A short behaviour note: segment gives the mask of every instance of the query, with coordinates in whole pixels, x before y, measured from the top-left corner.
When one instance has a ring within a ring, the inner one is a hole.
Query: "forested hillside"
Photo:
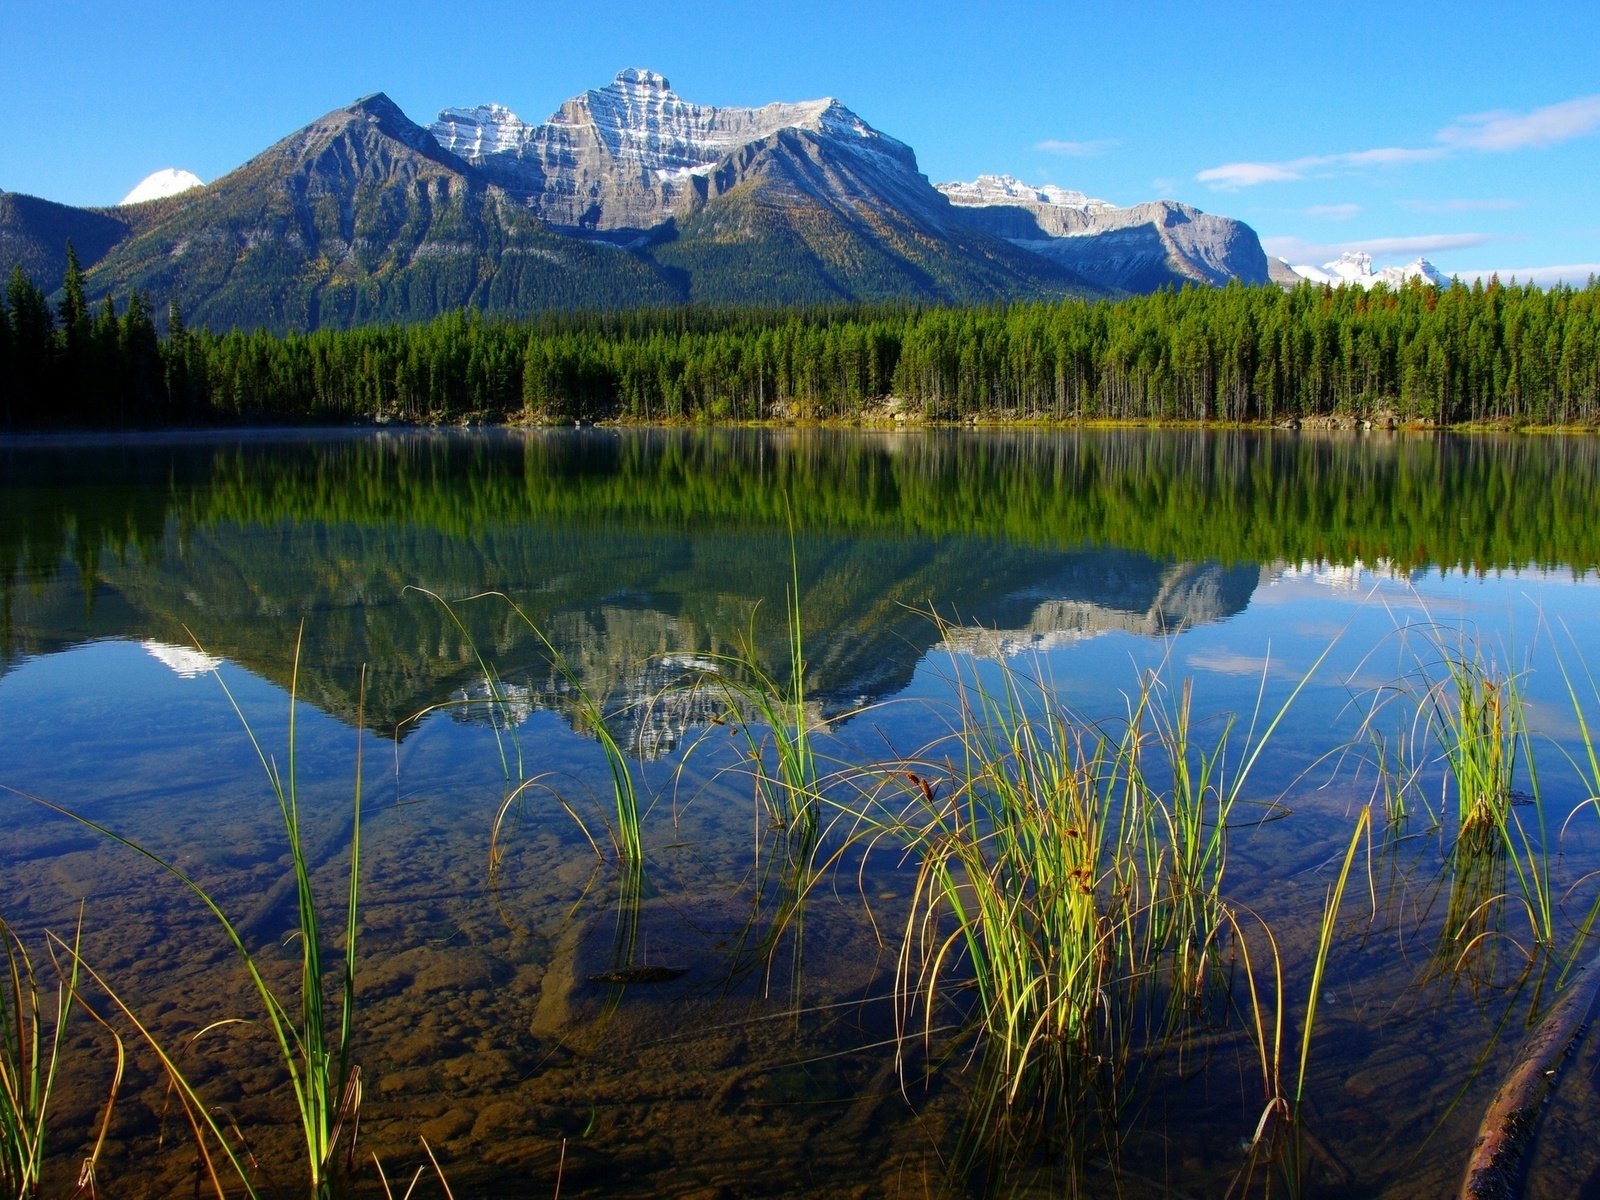
[[[428,322],[287,335],[185,331],[178,311],[168,311],[164,338],[140,293],[88,310],[77,271],[70,269],[58,308],[18,270],[0,302],[0,424],[7,428],[148,426],[176,423],[621,419],[642,421],[849,418],[895,397],[898,411],[930,419],[1201,420],[1242,423],[1339,416],[1391,417],[1406,422],[1562,425],[1600,423],[1600,281],[1581,289],[1484,285],[1363,290],[1357,287],[1184,289],[1112,302],[1062,301],[971,307],[666,308],[500,320],[462,311]]]

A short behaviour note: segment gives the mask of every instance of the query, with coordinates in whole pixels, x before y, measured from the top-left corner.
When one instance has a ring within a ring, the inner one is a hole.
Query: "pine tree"
[[[52,384],[56,359],[54,341],[54,320],[43,291],[29,279],[18,265],[13,268],[6,291],[6,305],[9,311],[10,343],[8,378],[0,378],[8,395],[7,414],[8,426],[19,428],[33,427],[44,423],[45,403]]]

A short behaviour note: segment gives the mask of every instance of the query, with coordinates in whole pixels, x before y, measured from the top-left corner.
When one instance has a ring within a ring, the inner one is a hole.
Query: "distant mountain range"
[[[446,110],[425,129],[380,93],[323,116],[207,186],[179,171],[156,172],[115,208],[76,208],[0,191],[0,271],[19,263],[46,291],[59,288],[71,239],[92,301],[142,288],[158,314],[174,299],[189,324],[283,330],[426,318],[464,305],[502,313],[705,302],[779,304],[902,299],[929,302],[1121,295],[1186,283],[1267,282],[1269,265],[1253,230],[1239,222],[1164,200],[1122,208],[1059,188],[1033,188],[1003,175],[934,186],[919,171],[913,149],[873,128],[835,99],[722,109],[684,102],[658,73],[625,69],[607,86],[569,100],[545,123],[530,126],[499,105]]]
[[[1423,257],[1402,266],[1387,266],[1375,269],[1371,254],[1346,251],[1338,258],[1319,267],[1307,265],[1291,265],[1281,259],[1272,264],[1274,277],[1285,283],[1291,284],[1303,280],[1335,286],[1354,284],[1369,290],[1380,282],[1390,289],[1401,287],[1414,278],[1433,286],[1448,286],[1450,281],[1431,263]]]

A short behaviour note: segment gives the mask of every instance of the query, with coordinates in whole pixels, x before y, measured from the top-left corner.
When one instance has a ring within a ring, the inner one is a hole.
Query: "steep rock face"
[[[1121,207],[1058,188],[1034,188],[1006,176],[980,176],[976,182],[940,184],[938,188],[975,226],[1065,267],[1092,283],[1113,292],[1142,292],[1177,283],[1225,284],[1233,278],[1252,285],[1269,281],[1268,261],[1253,230],[1237,220],[1205,213],[1177,202],[1162,200]]]
[[[878,132],[833,99],[772,104],[757,108],[720,108],[689,103],[674,93],[664,75],[630,68],[619,73],[610,85],[570,99],[542,125],[526,125],[501,105],[444,110],[430,130],[440,145],[470,162],[494,182],[526,200],[537,213],[555,226],[590,231],[645,230],[661,225],[684,207],[706,197],[705,179],[741,148],[764,141],[783,129],[807,130],[881,158],[915,176],[916,160],[908,147]]]

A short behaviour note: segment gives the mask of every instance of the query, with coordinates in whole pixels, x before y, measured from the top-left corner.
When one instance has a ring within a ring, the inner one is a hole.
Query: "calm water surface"
[[[1305,684],[1248,777],[1253,817],[1231,832],[1225,895],[1272,927],[1284,963],[1285,1072],[1296,1072],[1311,953],[1325,899],[1362,806],[1376,802],[1375,835],[1336,934],[1310,1055],[1301,1186],[1309,1195],[1439,1195],[1455,1188],[1484,1107],[1552,980],[1528,963],[1529,928],[1514,900],[1486,905],[1473,949],[1447,937],[1453,917],[1512,885],[1461,883],[1433,819],[1451,797],[1417,710],[1446,653],[1469,653],[1518,680],[1526,699],[1543,809],[1518,808],[1554,870],[1563,951],[1600,891],[1600,818],[1589,806],[1570,678],[1591,723],[1600,716],[1588,669],[1600,664],[1600,447],[1591,441],[1159,433],[584,432],[169,436],[0,443],[0,863],[0,915],[33,947],[82,918],[84,958],[173,1045],[202,1093],[247,1131],[266,1192],[296,1190],[291,1102],[263,1031],[219,1021],[254,1014],[248,987],[215,923],[170,874],[29,798],[37,796],[103,824],[192,874],[274,968],[294,969],[283,829],[243,723],[286,770],[291,683],[298,695],[294,752],[315,880],[337,925],[358,761],[364,791],[359,1057],[366,1082],[360,1148],[407,1177],[425,1136],[460,1195],[763,1195],[1049,1194],[1065,1189],[1059,1161],[1025,1153],[951,1177],[972,1071],[957,1031],[898,1042],[893,973],[914,873],[890,844],[825,843],[838,863],[786,923],[795,898],[726,724],[750,716],[682,683],[734,654],[786,677],[786,600],[798,583],[811,718],[830,762],[889,778],[900,761],[946,762],[964,680],[1038,679],[1084,722],[1115,723],[1149,670],[1177,697],[1186,678],[1206,737],[1231,737],[1230,766],[1299,683]],[[1266,1097],[1253,1046],[1226,1004],[1183,1053],[1151,1054],[1126,1081],[1117,1165],[1087,1153],[1087,1193],[1225,1195],[1239,1176]],[[195,1171],[143,1048],[135,1050],[100,1176],[112,1194],[192,1194]],[[575,698],[579,686],[607,711],[647,796],[643,881],[620,878],[566,809],[605,847],[610,775]],[[1596,1172],[1594,1070],[1585,1058],[1562,1086],[1533,1185],[1570,1195]],[[61,1182],[90,1143],[106,1055],[84,1021],[52,1131]],[[1408,820],[1385,820],[1375,737],[1416,772]],[[589,977],[619,966],[671,966],[675,979],[616,987]]]

